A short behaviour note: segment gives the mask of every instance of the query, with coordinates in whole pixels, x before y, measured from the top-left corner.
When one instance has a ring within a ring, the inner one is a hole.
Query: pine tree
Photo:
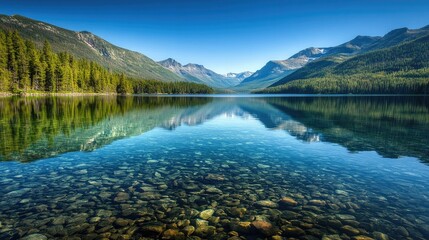
[[[7,68],[7,62],[8,56],[6,42],[7,44],[6,34],[5,36],[4,32],[0,31],[0,90],[1,92],[5,92],[9,91],[10,81],[10,76],[9,72]]]
[[[11,88],[12,92],[14,92],[18,91],[18,65],[17,63],[15,49],[13,41],[13,32],[9,31],[6,38],[7,59],[7,68],[10,74],[11,80],[10,85],[11,83]]]
[[[26,90],[29,85],[29,68],[27,58],[27,53],[25,44],[24,40],[20,37],[17,31],[14,31],[12,35],[13,39],[12,40],[14,45],[16,57],[17,67],[18,67],[17,71],[18,85],[19,89]]]
[[[44,87],[45,91],[54,92],[55,90],[55,67],[54,58],[51,47],[48,41],[45,41],[43,47],[43,51],[42,60],[44,64],[45,74],[45,85]]]
[[[44,90],[43,89],[45,76],[44,75],[44,71],[43,66],[40,60],[40,55],[39,51],[35,48],[34,44],[30,41],[26,41],[27,50],[27,54],[29,59],[29,63],[30,83],[31,89],[38,91]]]

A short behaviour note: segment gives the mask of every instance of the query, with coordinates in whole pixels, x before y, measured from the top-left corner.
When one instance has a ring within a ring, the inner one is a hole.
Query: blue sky
[[[149,0],[134,1],[128,0],[115,1],[109,0],[64,1],[42,0],[0,0],[0,12],[4,14],[18,14],[44,21],[73,30],[87,30],[119,46],[140,52],[158,61],[171,57],[183,63],[199,63],[219,73],[238,72],[249,70],[254,71],[260,68],[269,60],[285,59],[302,49],[312,46],[318,47],[335,46],[351,39],[358,35],[382,35],[393,29],[402,27],[417,28],[429,25],[429,0],[362,0],[358,1],[336,0],[315,1],[301,0]]]

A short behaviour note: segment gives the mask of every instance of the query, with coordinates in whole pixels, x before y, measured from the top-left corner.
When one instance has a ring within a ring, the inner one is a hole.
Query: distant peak
[[[420,29],[423,30],[429,30],[429,25],[426,26]]]
[[[386,37],[397,35],[405,33],[409,30],[408,28],[404,27],[405,28],[401,28],[393,30],[387,33],[385,36]]]
[[[92,35],[92,33],[88,31],[84,30],[85,31],[80,31],[80,33],[84,34],[88,34]]]
[[[191,63],[186,64],[184,67],[193,67],[200,68],[204,68],[204,66],[202,65]]]
[[[181,67],[182,65],[174,59],[173,58],[169,58],[158,62],[160,64],[166,67]]]

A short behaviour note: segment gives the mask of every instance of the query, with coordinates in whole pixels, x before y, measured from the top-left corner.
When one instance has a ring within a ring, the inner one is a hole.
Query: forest
[[[42,49],[38,49],[33,42],[22,38],[17,31],[0,31],[0,92],[8,92],[16,94],[37,93],[96,93],[129,94],[201,94],[212,93],[213,89],[205,85],[201,84],[186,82],[164,82],[155,80],[137,79],[130,78],[126,74],[114,72],[104,68],[92,61],[77,58],[66,52],[56,53],[52,50],[49,42],[45,41]]]
[[[268,88],[260,91],[257,93],[274,93],[331,94],[350,94],[429,94],[429,36],[425,36],[416,40],[404,43],[393,47],[370,52],[353,57],[337,56],[324,58],[313,62],[291,74]]]

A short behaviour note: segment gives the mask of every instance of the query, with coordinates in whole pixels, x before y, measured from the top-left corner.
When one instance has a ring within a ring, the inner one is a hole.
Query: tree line
[[[276,83],[275,86],[259,91],[258,93],[295,93],[316,94],[339,93],[346,94],[350,93],[361,94],[429,94],[429,34],[413,41],[404,43],[394,47],[378,50],[352,57],[335,56],[322,59],[315,61],[300,69]]]
[[[421,69],[402,72],[403,71],[390,74],[382,73],[364,73],[349,75],[327,75],[323,77],[295,80],[279,86],[266,88],[255,92],[256,93],[264,93],[268,94],[275,93],[298,94],[429,94],[429,78],[425,77],[429,74],[429,69]]]
[[[22,38],[17,31],[0,31],[0,92],[27,93],[47,92],[52,93],[104,93],[133,94],[152,93],[179,94],[189,93],[193,94],[199,93],[203,94],[208,93],[212,93],[213,89],[205,85],[186,82],[165,82],[154,80],[133,79],[122,73],[116,73],[104,68],[95,62],[84,59],[79,59],[67,52],[56,53],[52,50],[49,42],[45,41],[42,49],[38,49],[33,42]]]

